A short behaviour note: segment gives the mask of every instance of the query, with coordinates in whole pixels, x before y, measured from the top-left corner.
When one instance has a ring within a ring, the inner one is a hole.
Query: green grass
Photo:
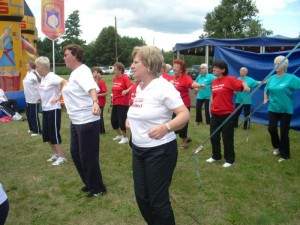
[[[290,130],[291,154],[292,159],[279,164],[276,157],[272,155],[272,148],[266,126],[252,123],[250,132],[239,129],[235,134],[236,165],[230,168],[222,168],[223,161],[211,164],[204,161],[211,156],[211,146],[209,141],[199,155],[199,168],[202,185],[199,189],[199,181],[195,173],[195,167],[193,151],[207,139],[209,132],[209,127],[204,125],[195,126],[195,109],[191,109],[191,117],[189,132],[193,140],[188,150],[179,150],[179,157],[170,189],[171,201],[174,211],[177,224],[182,225],[202,224],[206,225],[253,224],[264,225],[275,224],[300,224],[300,165],[299,132]],[[10,212],[6,225],[76,224],[83,225],[105,224],[112,225],[136,225],[145,224],[136,204],[134,195],[131,165],[131,149],[126,145],[119,145],[111,139],[116,135],[110,126],[108,109],[109,104],[108,100],[104,115],[107,134],[101,136],[100,155],[103,178],[108,190],[108,194],[98,198],[88,199],[79,190],[83,186],[72,162],[69,151],[69,118],[63,110],[61,133],[68,163],[62,166],[55,167],[46,161],[51,151],[47,144],[42,143],[41,137],[32,137],[27,133],[28,127],[27,122],[14,121],[0,124],[0,181],[4,186],[10,201]],[[110,90],[113,76],[103,76]],[[249,142],[245,140],[249,135]]]

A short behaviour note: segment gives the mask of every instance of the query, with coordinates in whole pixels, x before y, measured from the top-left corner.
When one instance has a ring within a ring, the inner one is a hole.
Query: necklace
[[[174,81],[177,82],[180,78],[182,74],[178,76],[176,80],[176,76],[174,76]]]

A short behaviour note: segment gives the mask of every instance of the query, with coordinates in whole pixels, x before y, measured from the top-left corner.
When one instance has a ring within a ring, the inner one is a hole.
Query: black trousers
[[[206,122],[206,124],[210,124],[210,116],[209,105],[210,99],[197,99],[196,104],[196,120],[197,124],[199,122],[203,122],[202,111],[202,107],[204,103],[205,114]]]
[[[177,145],[177,141],[176,140],[160,146],[149,148],[139,148],[136,146],[132,145],[133,153],[133,161],[132,159],[134,185],[136,200],[142,215],[147,223],[149,225],[175,225],[175,220],[169,197],[169,189],[176,164],[178,155]]]
[[[7,198],[0,206],[0,225],[4,225],[8,215],[9,211],[9,202]]]
[[[70,152],[76,168],[80,176],[82,181],[92,194],[93,193],[105,192],[107,187],[103,184],[102,175],[100,168],[99,155],[99,148],[100,138],[99,134],[100,120],[85,124],[77,125],[71,124],[71,137]]]
[[[185,126],[179,130],[175,131],[175,134],[179,134],[179,137],[183,139],[187,138],[188,136],[188,128],[189,122],[187,122]],[[176,116],[177,115],[173,113],[172,118],[175,118]],[[190,107],[186,108],[190,111]]]
[[[101,111],[100,118],[100,134],[105,134],[105,128],[103,115],[104,113],[104,107],[100,107]]]
[[[224,148],[224,157],[226,162],[231,164],[235,162],[234,141],[234,121],[233,116],[231,119],[226,122],[220,130],[211,137],[212,151],[212,158],[216,160],[218,160],[222,159],[221,150],[220,136],[222,132],[222,135],[223,142]],[[230,114],[222,115],[213,115],[213,113],[210,122],[210,134],[212,134],[226,119]]]
[[[279,149],[282,158],[287,159],[291,158],[290,157],[290,149],[289,134],[290,124],[292,116],[292,114],[282,113],[277,113],[269,111],[269,121],[268,130],[271,136],[271,139],[272,145],[274,149]],[[280,137],[279,139],[278,128],[278,123],[280,120]]]
[[[29,130],[33,132],[33,133],[40,134],[42,133],[40,124],[39,115],[38,117],[39,109],[39,103],[33,103],[35,104],[30,103],[26,103],[26,113],[27,121],[29,126]]]
[[[250,115],[251,111],[251,104],[245,104],[236,112],[235,119],[235,127],[238,127],[238,120],[241,113],[244,108],[244,119],[245,117],[244,126],[244,130],[250,129],[250,119],[249,117],[246,121],[246,117],[248,117]],[[235,105],[236,109],[240,104],[236,103]]]
[[[6,104],[2,105],[0,102],[1,108],[1,109],[7,116],[12,117],[16,114],[15,113],[10,106],[4,105]]]
[[[5,106],[3,105],[10,107],[14,112],[18,112],[18,107],[17,100],[15,99],[8,99],[8,101],[4,101],[0,103],[0,105]]]

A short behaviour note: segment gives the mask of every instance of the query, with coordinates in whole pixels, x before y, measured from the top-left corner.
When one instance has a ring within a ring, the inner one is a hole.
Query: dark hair
[[[36,69],[36,65],[34,61],[32,60],[28,60],[27,63],[29,64],[32,69]]]
[[[228,74],[228,66],[226,62],[222,60],[218,60],[213,63],[213,67],[217,67],[221,69],[225,69],[224,73],[223,71],[223,76],[229,75]]]
[[[181,66],[182,74],[185,74],[186,70],[186,66],[185,61],[179,59],[175,59],[173,63],[173,66],[175,64],[179,64]]]
[[[117,67],[117,69],[121,71],[122,75],[124,73],[125,69],[124,65],[122,63],[118,62],[116,63],[112,66]]]
[[[82,62],[83,62],[83,55],[84,51],[82,47],[76,44],[70,44],[68,45],[63,47],[63,52],[67,51],[65,50],[70,50],[72,55],[76,57],[77,61]]]
[[[96,71],[98,73],[102,75],[103,73],[102,69],[98,67],[94,67],[92,70],[92,72]]]

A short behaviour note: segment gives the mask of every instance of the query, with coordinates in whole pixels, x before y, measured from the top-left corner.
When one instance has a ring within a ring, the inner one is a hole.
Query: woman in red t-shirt
[[[92,69],[92,71],[95,82],[97,83],[100,90],[101,91],[97,93],[98,98],[99,106],[101,110],[100,119],[100,134],[104,134],[105,133],[104,118],[103,116],[104,112],[104,108],[106,101],[106,97],[108,93],[107,90],[106,83],[102,80],[102,76],[103,72],[100,68],[96,67]]]
[[[111,123],[114,130],[116,130],[117,134],[117,136],[112,140],[119,141],[118,144],[123,144],[128,142],[128,139],[126,135],[126,130],[125,123],[127,116],[127,112],[129,108],[129,93],[132,87],[132,84],[128,77],[124,72],[125,68],[123,64],[119,62],[114,64],[114,72],[115,76],[113,80],[112,93],[113,94],[112,99],[112,104]]]
[[[199,83],[193,81],[189,75],[185,74],[186,70],[186,65],[184,61],[179,59],[175,59],[177,60],[174,60],[173,65],[174,76],[172,76],[172,80],[170,82],[174,84],[174,86],[180,93],[182,99],[186,107],[190,110],[191,104],[191,100],[189,90],[195,88],[196,88],[200,89],[205,87],[205,85],[203,84],[197,84]],[[185,150],[188,146],[188,142],[192,141],[188,135],[188,123],[182,128],[174,133],[178,133],[180,138],[182,139],[182,143],[180,144],[180,148]],[[175,116],[177,115],[173,115],[173,119]]]

